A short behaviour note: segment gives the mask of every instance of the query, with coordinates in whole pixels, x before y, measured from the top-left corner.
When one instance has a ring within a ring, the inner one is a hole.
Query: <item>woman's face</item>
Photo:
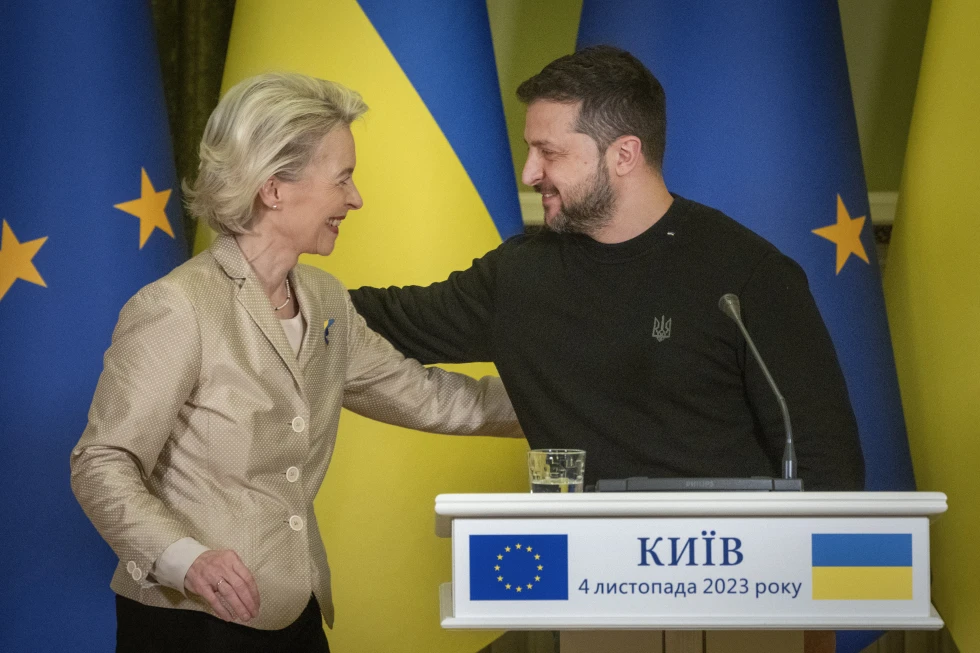
[[[322,140],[299,182],[280,182],[281,209],[279,217],[282,232],[299,252],[328,255],[333,251],[339,232],[339,226],[349,210],[359,209],[363,203],[352,177],[356,162],[354,139],[348,126],[340,126],[330,131]]]

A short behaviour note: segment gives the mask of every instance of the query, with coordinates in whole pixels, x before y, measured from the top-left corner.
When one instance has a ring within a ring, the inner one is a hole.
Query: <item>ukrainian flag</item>
[[[518,201],[485,2],[446,0],[332,0],[328,2],[288,0],[239,2],[236,7],[224,77],[225,89],[249,76],[271,70],[295,71],[342,83],[361,93],[371,110],[352,127],[358,151],[354,179],[364,199],[364,208],[350,214],[342,225],[337,250],[329,257],[304,257],[303,262],[324,268],[350,287],[425,284],[441,280],[522,230]],[[424,435],[377,423],[345,411],[330,469],[315,504],[332,569],[336,624],[329,636],[332,649],[356,651],[477,651],[495,638],[496,633],[445,631],[439,625],[438,585],[450,579],[450,540],[436,538],[432,529],[434,498],[438,493],[527,491],[524,441]],[[474,375],[493,373],[492,366],[465,366]]]
[[[976,462],[980,459],[980,407],[977,376],[980,364],[977,328],[980,320],[980,232],[977,228],[980,186],[977,182],[977,153],[980,149],[980,58],[980,3],[970,0],[932,2],[899,196],[899,203],[885,273],[885,291],[917,481],[922,490],[946,492],[952,510],[932,526],[930,548],[932,559],[932,599],[960,651],[980,651],[980,557],[977,553],[980,483]]]
[[[817,600],[909,600],[913,599],[912,562],[912,534],[812,534],[812,599]]]
[[[117,559],[80,509],[69,487],[69,454],[86,426],[88,410],[121,307],[138,289],[167,273],[186,258],[179,197],[149,3],[103,0],[81,3],[64,0],[56,2],[4,2],[0,41],[0,167],[7,172],[0,216],[0,518],[3,529],[0,651],[111,651],[115,640],[114,596],[108,585]]]

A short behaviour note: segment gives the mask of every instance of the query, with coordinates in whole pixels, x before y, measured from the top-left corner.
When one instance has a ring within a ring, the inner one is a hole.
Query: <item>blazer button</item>
[[[299,478],[300,472],[298,468],[293,466],[286,470],[286,478],[288,482],[292,483],[296,482]]]
[[[135,562],[133,561],[129,561],[126,566],[127,571],[131,574],[133,573],[137,566]]]
[[[139,581],[142,577],[143,573],[141,569],[139,567],[135,567],[133,571],[131,573],[132,577],[135,581]]]
[[[305,428],[305,421],[302,417],[298,416],[292,420],[291,425],[294,432],[298,433],[302,432]]]
[[[300,531],[303,527],[303,522],[302,518],[296,515],[290,516],[289,523],[290,527],[295,531]]]

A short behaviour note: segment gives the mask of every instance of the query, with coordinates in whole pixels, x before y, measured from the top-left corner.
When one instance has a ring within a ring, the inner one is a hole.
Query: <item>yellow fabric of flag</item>
[[[950,510],[932,526],[933,600],[961,651],[980,651],[980,558],[976,551],[980,503],[980,349],[980,159],[980,7],[974,0],[933,0],[900,191],[899,204],[884,276],[885,295],[918,489],[946,492]]]
[[[371,110],[352,127],[357,147],[356,183],[364,199],[364,208],[351,213],[341,226],[337,247],[331,257],[304,257],[302,261],[327,270],[349,287],[425,284],[442,279],[498,245],[501,240],[484,203],[439,126],[385,44],[355,0],[239,2],[237,3],[223,82],[225,90],[248,76],[271,70],[295,71],[339,82],[361,93]],[[451,580],[450,540],[434,537],[434,497],[445,492],[527,492],[525,441],[478,437],[466,438],[422,434],[377,423],[345,411],[330,469],[315,504],[332,569],[336,624],[328,634],[332,650],[355,652],[475,652],[500,635],[490,631],[447,631],[440,628],[438,586]],[[495,372],[491,365],[451,366],[477,376]],[[201,227],[195,247],[199,251],[209,243],[208,229]]]

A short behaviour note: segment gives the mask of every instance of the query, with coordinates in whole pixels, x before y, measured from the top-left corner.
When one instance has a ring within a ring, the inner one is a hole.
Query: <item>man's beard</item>
[[[576,200],[563,198],[561,207],[550,223],[546,221],[545,228],[558,233],[575,233],[587,235],[593,235],[609,224],[612,219],[616,198],[611,183],[609,172],[600,160],[596,166],[596,170],[590,178],[570,191],[566,195],[578,196]],[[541,193],[540,187],[535,188]]]

